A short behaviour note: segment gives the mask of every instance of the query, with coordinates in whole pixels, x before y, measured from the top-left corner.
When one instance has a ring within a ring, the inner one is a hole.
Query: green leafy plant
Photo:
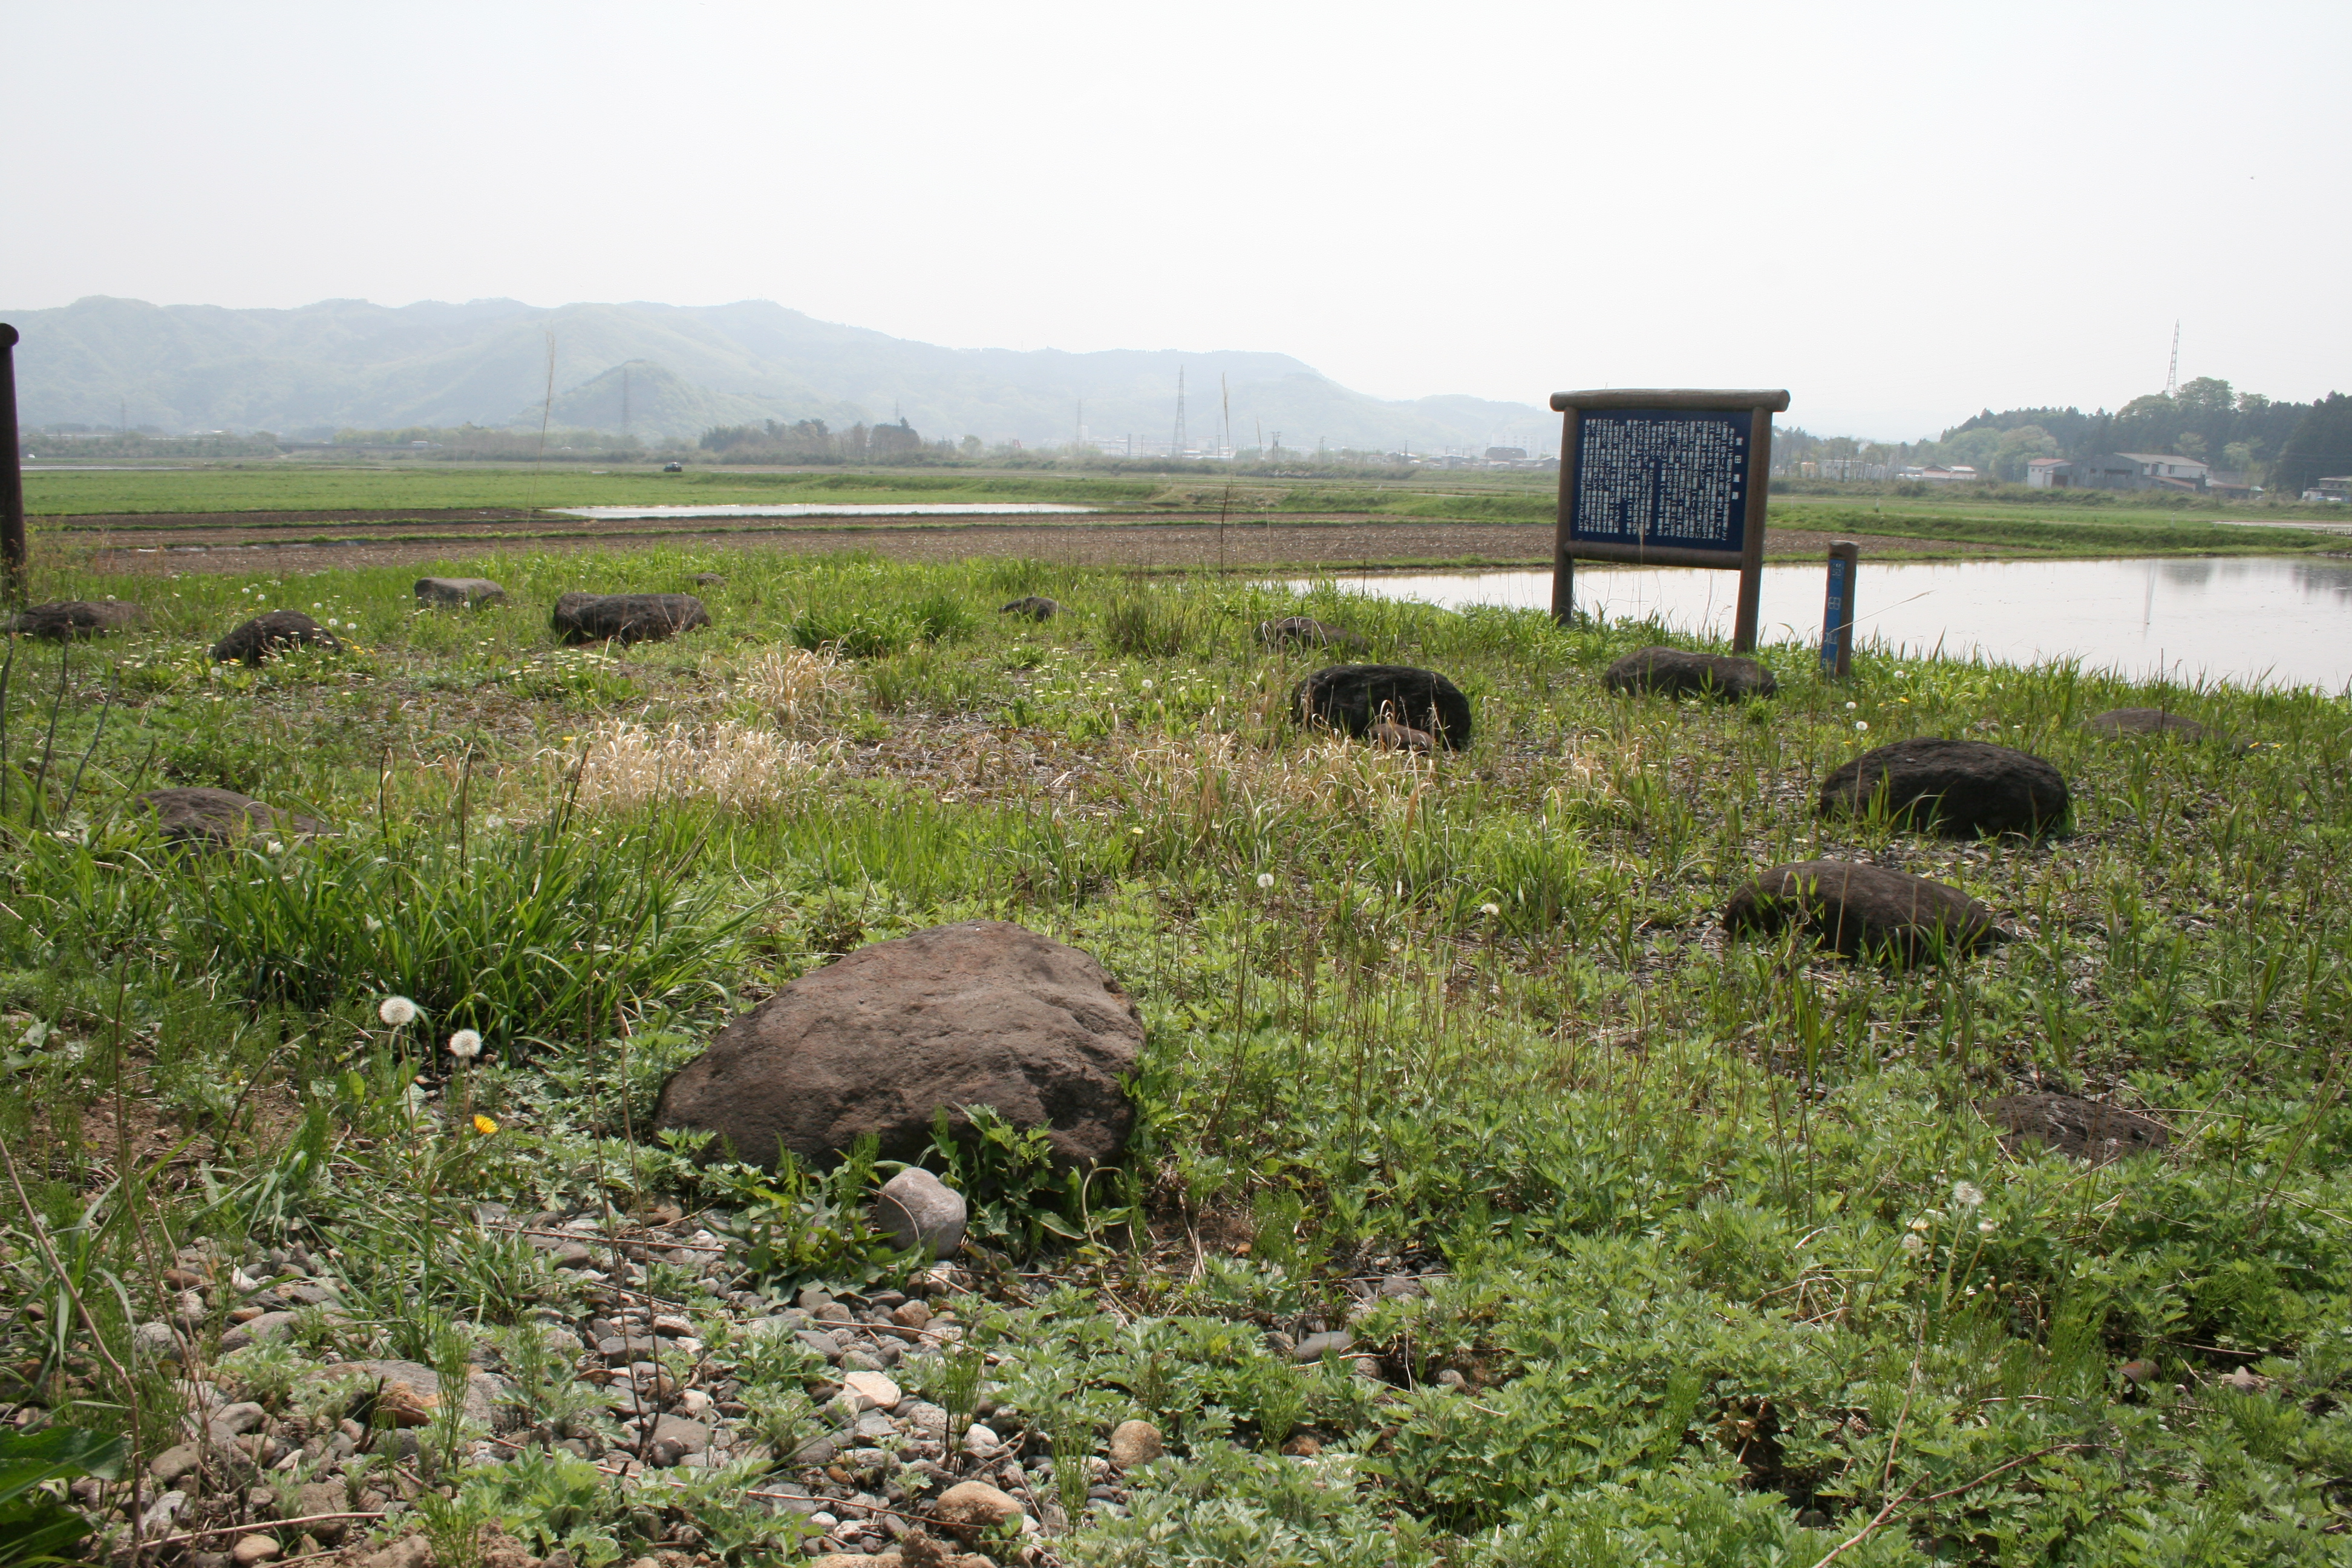
[[[11,1568],[29,1568],[33,1564],[73,1562],[76,1551],[91,1531],[88,1519],[42,1489],[47,1482],[92,1477],[109,1481],[119,1477],[125,1449],[121,1438],[55,1424],[32,1433],[0,1428],[0,1563]]]
[[[903,1272],[904,1255],[869,1222],[866,1206],[874,1184],[878,1141],[871,1133],[859,1139],[839,1165],[828,1173],[813,1173],[789,1151],[780,1150],[773,1172],[738,1163],[706,1166],[700,1178],[704,1192],[730,1211],[725,1217],[713,1215],[712,1227],[743,1244],[741,1262],[756,1288],[779,1296],[810,1284],[857,1289]]]

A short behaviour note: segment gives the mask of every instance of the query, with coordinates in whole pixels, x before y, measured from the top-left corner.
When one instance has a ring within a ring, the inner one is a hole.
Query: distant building
[[[2074,466],[2069,460],[2053,458],[2041,458],[2029,460],[2026,467],[2026,483],[2029,488],[2044,489],[2072,488]]]
[[[2205,490],[2210,466],[2200,460],[2175,454],[2126,453],[2103,454],[2075,461],[2073,483],[2077,488],[2136,490],[2166,489],[2197,492]]]
[[[2303,495],[2303,500],[2338,503],[2352,503],[2352,474],[2319,478]]]
[[[2262,493],[2262,488],[2252,483],[2250,474],[2215,469],[2209,472],[2206,486],[2208,493],[2230,500],[2250,499]]]
[[[1935,466],[1901,468],[1894,476],[1896,479],[1932,483],[1972,482],[1979,479],[1978,471],[1969,465],[1956,465],[1949,467]]]
[[[1485,451],[1486,460],[1524,461],[1528,454],[1522,447],[1488,447]]]

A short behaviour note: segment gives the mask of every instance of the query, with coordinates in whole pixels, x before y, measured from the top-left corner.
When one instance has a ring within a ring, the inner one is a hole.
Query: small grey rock
[[[1352,1336],[1340,1330],[1307,1335],[1299,1341],[1292,1352],[1294,1359],[1301,1363],[1319,1362],[1327,1352],[1345,1355],[1355,1344]]]
[[[874,1222],[902,1249],[920,1249],[932,1258],[950,1256],[961,1247],[969,1215],[965,1198],[926,1170],[909,1167],[883,1185],[874,1204]]]
[[[187,1442],[166,1448],[151,1461],[149,1468],[151,1477],[159,1484],[168,1488],[184,1477],[195,1470],[200,1462],[200,1450],[197,1445]]]
[[[213,1415],[212,1424],[215,1428],[224,1430],[234,1436],[242,1436],[262,1426],[268,1420],[267,1413],[260,1404],[247,1401],[226,1405]]]

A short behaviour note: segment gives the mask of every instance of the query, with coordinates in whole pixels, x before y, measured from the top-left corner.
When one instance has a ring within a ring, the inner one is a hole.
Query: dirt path
[[[1552,531],[1549,524],[1449,523],[1339,516],[1231,523],[1148,515],[1096,516],[1074,522],[924,521],[833,523],[736,521],[699,528],[642,522],[538,519],[509,512],[220,514],[77,519],[71,527],[44,531],[45,553],[81,558],[96,570],[121,572],[276,572],[475,562],[491,554],[667,547],[712,550],[768,549],[797,554],[865,551],[894,559],[946,561],[982,556],[1013,556],[1145,570],[1368,569],[1386,566],[1542,567],[1551,560]],[[1999,549],[1945,542],[1865,537],[1865,548],[1876,558],[2001,554]],[[1831,541],[1828,533],[1787,530],[1769,536],[1772,559],[1817,558]]]

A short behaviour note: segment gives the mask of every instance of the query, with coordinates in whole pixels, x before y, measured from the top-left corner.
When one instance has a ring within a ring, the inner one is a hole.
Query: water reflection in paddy
[[[2011,561],[1861,564],[1856,637],[1914,656],[1940,647],[1948,655],[2023,663],[2074,658],[2088,669],[2110,668],[2129,676],[2345,690],[2352,684],[2352,560],[2298,557],[2175,558],[2061,561]],[[1580,565],[1576,574],[1577,606],[1615,620],[1654,617],[1676,630],[1728,636],[1738,584],[1737,572]],[[1348,590],[1458,608],[1473,605],[1545,608],[1551,603],[1551,573],[1526,571],[1348,577],[1339,580]],[[1818,641],[1823,606],[1824,568],[1811,563],[1769,566],[1764,572],[1759,622],[1764,641]]]

